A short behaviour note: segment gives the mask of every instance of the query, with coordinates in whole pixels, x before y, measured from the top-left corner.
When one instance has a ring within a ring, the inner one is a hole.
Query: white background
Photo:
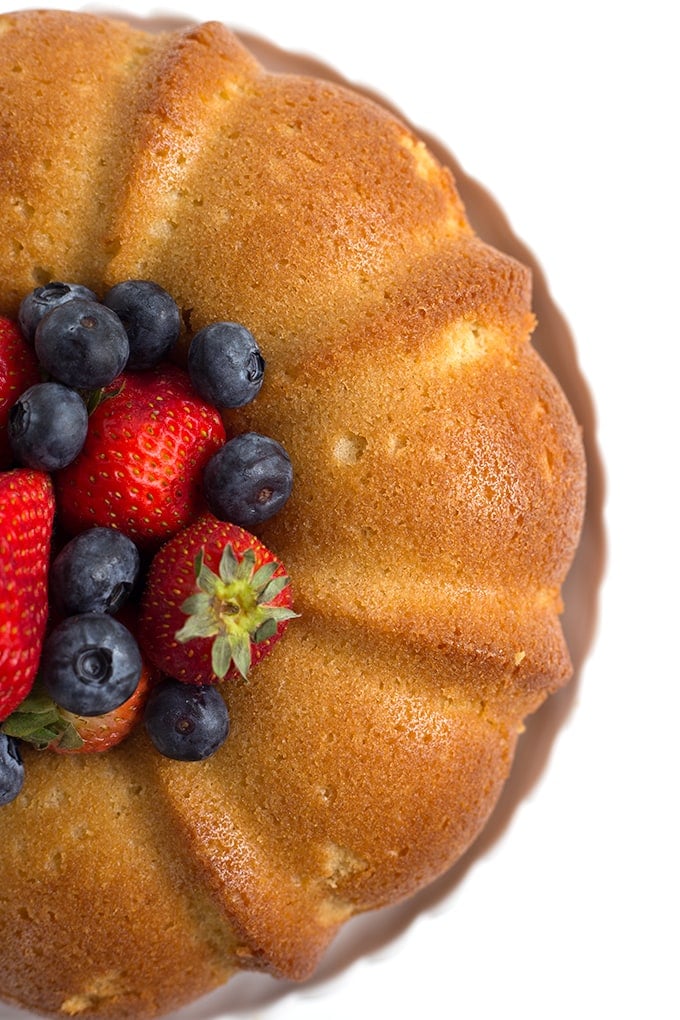
[[[583,424],[590,464],[591,497],[584,540],[567,592],[566,630],[577,667],[576,680],[530,722],[510,783],[489,829],[464,862],[414,901],[348,925],[313,982],[299,988],[247,975],[172,1020],[309,1020],[380,1015],[484,1020],[508,1015],[526,1018],[680,1017],[678,978],[677,712],[679,707],[677,485],[678,212],[678,55],[670,3],[485,1],[447,5],[428,0],[405,6],[344,0],[336,5],[295,0],[232,0],[228,5],[196,0],[162,5],[88,5],[89,10],[139,15],[171,13],[218,19],[283,49],[318,60],[324,70],[385,97],[455,167],[473,221],[488,239],[527,260],[535,270],[539,346],[561,379]],[[0,1020],[26,1016],[0,1005]],[[80,4],[41,4],[81,9]]]

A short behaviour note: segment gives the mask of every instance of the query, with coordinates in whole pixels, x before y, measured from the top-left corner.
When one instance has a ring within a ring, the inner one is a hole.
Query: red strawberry
[[[203,507],[202,474],[205,464],[226,438],[220,413],[196,395],[185,372],[170,363],[147,372],[124,374],[105,390],[103,400],[90,416],[88,436],[84,448],[74,462],[56,474],[55,481],[60,518],[68,532],[76,533],[92,526],[117,527],[140,545],[156,545],[189,523]]]
[[[50,749],[60,753],[80,754],[106,751],[123,741],[141,721],[149,692],[158,678],[156,672],[144,664],[139,683],[133,695],[117,709],[98,717],[83,717],[61,710],[61,714],[67,723],[71,723],[78,737],[77,746],[62,737],[50,745]]]
[[[5,318],[0,317],[0,470],[9,467],[13,460],[7,433],[7,426],[10,409],[17,399],[27,388],[40,380],[40,370],[35,352],[23,337],[17,325]]]
[[[142,719],[149,692],[158,679],[158,675],[145,662],[138,686],[132,696],[118,708],[101,716],[86,717],[74,714],[60,707],[45,693],[41,691],[39,681],[28,696],[4,723],[2,729],[5,733],[32,744],[37,748],[50,750],[60,754],[81,754],[107,751],[123,741]]]
[[[283,566],[257,538],[243,529],[205,513],[191,525],[173,537],[157,552],[151,565],[142,602],[139,625],[140,645],[150,661],[167,674],[179,680],[200,684],[214,683],[219,679],[247,676],[249,669],[268,653],[286,629],[289,619],[297,615],[291,610],[292,598],[290,582]]]
[[[50,544],[55,505],[51,481],[47,474],[29,469],[18,469],[0,473],[0,720],[4,720],[27,695],[37,672],[48,611],[47,582]]]

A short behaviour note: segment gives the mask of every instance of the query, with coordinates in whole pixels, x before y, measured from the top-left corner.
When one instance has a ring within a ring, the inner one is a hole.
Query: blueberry
[[[104,296],[103,303],[118,315],[127,333],[130,350],[128,365],[129,370],[143,370],[151,368],[169,353],[179,337],[181,320],[178,306],[168,292],[152,281],[142,280],[128,280],[113,286]]]
[[[96,295],[88,288],[79,284],[55,282],[36,288],[24,298],[19,309],[18,319],[21,331],[26,339],[33,342],[37,326],[41,319],[58,305],[77,297],[97,301]]]
[[[165,679],[152,690],[145,711],[145,724],[151,740],[159,752],[169,758],[184,761],[199,761],[208,758],[223,744],[229,732],[230,724],[227,707],[217,687],[209,685],[204,686],[185,683],[172,679]]]
[[[76,391],[56,382],[34,384],[22,394],[10,410],[8,421],[8,434],[13,455],[22,464],[28,467],[49,472],[63,468],[74,460],[80,452],[86,440],[88,428],[88,413],[84,401]]]
[[[41,365],[56,380],[74,388],[93,389],[105,386],[121,373],[128,360],[129,344],[126,332],[118,316],[110,309],[99,303],[79,298],[73,298],[50,311],[39,323],[35,336],[35,350]]]
[[[47,692],[57,704],[66,710],[84,716],[102,715],[117,708],[131,696],[137,687],[142,672],[142,659],[135,639],[127,628],[108,614],[87,613],[68,617],[55,627],[45,642],[41,664],[41,676]]]
[[[50,594],[59,609],[66,615],[71,615],[94,612],[99,613],[115,613],[125,601],[133,589],[138,577],[140,566],[140,557],[134,542],[119,530],[105,527],[95,527],[81,533],[65,545],[54,559],[50,569]]]
[[[187,367],[192,384],[197,393],[214,406],[232,408],[241,407],[253,400],[261,388],[264,376],[265,363],[254,337],[244,326],[231,322],[217,322],[202,329],[194,336],[189,349]]]
[[[14,738],[0,732],[0,806],[6,805],[16,798],[22,788],[24,780],[24,767],[19,749],[18,741]]]
[[[281,445],[274,440],[256,433],[243,433],[226,442],[209,460],[204,470],[204,494],[210,510],[218,518],[246,528],[251,527],[273,516],[285,504],[292,490],[293,470],[289,456]]]

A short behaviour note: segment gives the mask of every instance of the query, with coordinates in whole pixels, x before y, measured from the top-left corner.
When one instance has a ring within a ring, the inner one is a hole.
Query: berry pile
[[[216,752],[229,733],[229,714],[218,683],[246,675],[282,636],[293,613],[290,580],[281,564],[249,530],[282,509],[292,489],[292,465],[284,448],[272,438],[251,432],[227,437],[221,411],[243,406],[258,396],[266,365],[255,339],[242,324],[215,322],[192,337],[183,369],[175,356],[182,318],[173,298],[154,282],[131,280],[113,286],[101,299],[82,285],[57,283],[37,288],[22,301],[17,324],[0,318],[0,805],[15,799],[23,785],[22,742],[63,754],[109,750],[143,719],[149,738],[165,757],[196,762]]]

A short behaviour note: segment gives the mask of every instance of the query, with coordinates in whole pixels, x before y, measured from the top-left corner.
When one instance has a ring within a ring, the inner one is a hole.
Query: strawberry
[[[101,716],[86,717],[74,714],[60,707],[41,689],[38,681],[28,696],[0,728],[5,733],[29,743],[40,749],[47,749],[60,754],[81,754],[107,751],[124,740],[141,720],[149,693],[158,678],[156,673],[145,662],[138,686],[132,696],[119,707]]]
[[[47,585],[50,545],[55,506],[50,476],[42,472],[22,468],[0,473],[0,720],[4,720],[28,694],[37,672],[48,611]]]
[[[141,606],[139,629],[140,646],[151,662],[170,676],[189,683],[207,684],[240,676],[247,677],[250,668],[273,649],[293,616],[290,581],[283,566],[257,538],[240,527],[219,520],[207,512],[171,539],[156,553],[151,565]]]
[[[60,521],[72,535],[92,526],[118,527],[140,546],[155,546],[185,526],[203,509],[202,474],[205,464],[226,439],[220,413],[196,395],[185,372],[173,364],[165,364],[147,372],[124,374],[104,390],[102,400],[90,415],[88,435],[82,451],[72,463],[55,475]]]
[[[0,317],[0,470],[9,467],[13,460],[8,438],[7,427],[10,410],[20,395],[30,386],[40,381],[41,376],[37,358],[33,349],[23,337],[17,325],[5,318]]]

